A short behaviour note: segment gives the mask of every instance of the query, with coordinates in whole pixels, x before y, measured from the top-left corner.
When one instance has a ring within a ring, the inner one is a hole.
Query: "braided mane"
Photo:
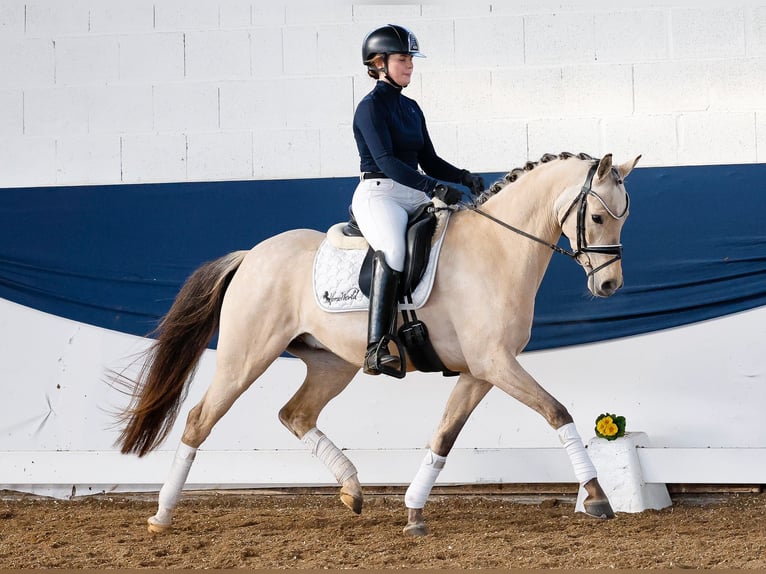
[[[574,157],[583,160],[595,160],[595,158],[586,153],[575,154],[568,152],[562,152],[558,155],[548,153],[544,154],[537,162],[527,161],[524,166],[515,168],[509,172],[499,180],[495,182],[475,200],[475,205],[481,205],[498,192],[510,183],[514,182],[540,164],[549,162],[556,159],[565,160]]]

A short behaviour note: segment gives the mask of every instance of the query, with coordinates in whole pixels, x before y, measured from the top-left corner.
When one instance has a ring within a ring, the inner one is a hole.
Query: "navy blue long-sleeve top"
[[[436,153],[428,133],[423,112],[415,101],[403,95],[399,89],[383,81],[378,81],[374,89],[361,100],[357,107],[353,121],[353,130],[360,157],[360,172],[382,172],[388,177],[401,184],[430,193],[438,183],[437,179],[452,182],[460,182],[461,170],[439,157]],[[418,171],[419,165],[426,175]]]

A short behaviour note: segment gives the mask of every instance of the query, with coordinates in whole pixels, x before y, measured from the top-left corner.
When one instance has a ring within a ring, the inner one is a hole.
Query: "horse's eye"
[[[603,223],[603,219],[601,215],[597,215],[595,214],[591,216],[592,221],[597,224],[601,224]]]

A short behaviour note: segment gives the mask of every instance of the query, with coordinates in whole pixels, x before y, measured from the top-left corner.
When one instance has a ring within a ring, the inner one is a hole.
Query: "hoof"
[[[350,509],[356,514],[361,514],[363,505],[363,498],[360,496],[355,496],[347,491],[341,490],[340,498],[344,505]]]
[[[602,501],[584,501],[584,508],[587,515],[601,519],[611,519],[615,517],[615,515],[610,504],[606,499]]]
[[[403,533],[412,536],[425,536],[429,533],[425,523],[426,522],[420,521],[417,522],[409,523],[403,528]]]
[[[147,520],[148,528],[148,532],[152,533],[156,533],[160,534],[168,531],[172,528],[170,524],[165,525],[159,524],[153,521],[154,517],[152,517]]]

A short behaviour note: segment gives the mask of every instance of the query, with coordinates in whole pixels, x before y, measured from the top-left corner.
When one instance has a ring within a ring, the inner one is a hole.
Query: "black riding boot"
[[[397,307],[396,297],[401,273],[390,268],[387,264],[382,250],[374,253],[372,277],[370,289],[370,301],[368,331],[368,346],[364,363],[364,372],[371,375],[386,374],[400,378],[404,376],[400,357],[390,354],[388,345],[395,322]]]

